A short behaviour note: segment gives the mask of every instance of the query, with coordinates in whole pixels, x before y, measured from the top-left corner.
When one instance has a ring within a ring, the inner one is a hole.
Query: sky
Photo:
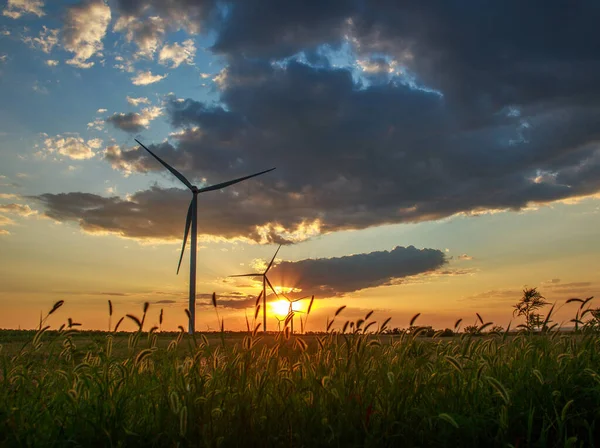
[[[140,315],[144,301],[151,303],[147,321],[154,325],[164,309],[163,330],[186,326],[189,259],[185,256],[180,275],[175,275],[191,192],[134,142],[138,139],[200,187],[275,167],[275,171],[199,197],[197,330],[216,330],[219,322],[209,299],[215,291],[226,330],[243,330],[252,315],[261,280],[228,277],[262,269],[282,244],[269,278],[277,289],[293,297],[316,296],[306,329],[320,331],[339,306],[347,305],[335,325],[360,318],[373,309],[377,321],[391,317],[390,327],[406,328],[413,314],[420,313],[418,324],[452,328],[457,318],[472,324],[477,314],[499,325],[518,324],[511,311],[525,287],[536,287],[558,310],[554,320],[568,327],[576,309],[565,300],[600,295],[600,62],[599,3],[594,0],[530,2],[346,0],[105,0],[75,1],[9,0],[0,3],[0,328],[33,328],[58,299],[66,304],[47,321],[56,327],[70,317],[87,329],[108,329],[108,299],[114,306],[113,322],[127,313]],[[277,329],[278,308],[270,295],[267,329]],[[133,330],[135,324],[125,320],[122,329]],[[301,300],[297,310],[306,310],[307,300]]]

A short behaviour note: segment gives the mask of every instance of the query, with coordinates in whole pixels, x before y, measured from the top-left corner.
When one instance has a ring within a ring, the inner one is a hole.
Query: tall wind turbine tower
[[[189,294],[189,310],[190,314],[189,325],[189,333],[194,335],[195,329],[195,310],[196,288],[196,269],[197,247],[197,206],[198,194],[210,191],[218,190],[248,179],[261,175],[274,170],[273,168],[250,175],[202,188],[199,188],[193,185],[180,173],[161,159],[135,138],[136,142],[183,183],[193,194],[187,213],[184,236],[181,253],[177,270],[178,274],[181,265],[188,236],[191,227],[190,269]]]

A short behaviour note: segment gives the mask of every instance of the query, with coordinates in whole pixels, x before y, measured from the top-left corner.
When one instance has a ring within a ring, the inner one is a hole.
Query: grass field
[[[556,332],[508,334],[466,335],[450,338],[421,338],[417,333],[394,336],[362,333],[368,322],[355,322],[352,333],[331,332],[314,336],[242,334],[229,333],[191,336],[181,333],[138,332],[129,334],[79,333],[67,327],[60,331],[0,332],[0,446],[288,446],[298,447],[405,446],[589,446],[600,445],[600,334],[586,330],[575,335]]]

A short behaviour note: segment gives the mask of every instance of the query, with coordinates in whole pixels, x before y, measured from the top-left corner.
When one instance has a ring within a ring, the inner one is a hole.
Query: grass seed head
[[[50,315],[54,313],[56,311],[64,304],[64,300],[59,300],[54,304],[52,308],[49,312],[48,315]]]

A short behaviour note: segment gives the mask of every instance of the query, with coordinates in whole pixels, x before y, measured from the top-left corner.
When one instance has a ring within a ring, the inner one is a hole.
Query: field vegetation
[[[563,333],[551,322],[552,310],[545,316],[535,315],[543,306],[526,306],[541,298],[529,289],[514,312],[525,317],[525,324],[514,330],[495,327],[478,316],[477,323],[459,331],[460,320],[453,330],[434,331],[417,325],[417,314],[405,330],[386,328],[389,322],[375,323],[370,312],[363,319],[342,324],[343,306],[329,322],[325,333],[308,335],[290,333],[289,318],[281,332],[262,336],[258,325],[248,332],[235,334],[222,331],[213,335],[159,332],[159,328],[144,329],[147,304],[140,316],[126,317],[138,323],[138,332],[78,332],[76,323],[70,320],[59,330],[49,330],[42,318],[37,332],[0,332],[0,446],[188,446],[219,447],[242,446],[336,447],[437,446],[535,447],[592,446],[600,442],[600,337],[597,311],[590,307],[591,300],[573,299],[575,332]],[[62,302],[56,303],[49,314],[58,313]]]

